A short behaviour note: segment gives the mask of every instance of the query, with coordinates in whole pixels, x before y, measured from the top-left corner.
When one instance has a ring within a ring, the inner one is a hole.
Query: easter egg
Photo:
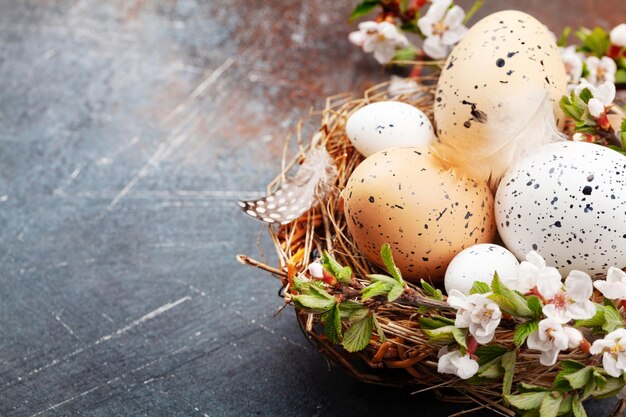
[[[444,281],[446,292],[449,293],[453,288],[465,294],[469,294],[474,282],[481,281],[490,285],[496,271],[500,277],[512,277],[517,275],[517,270],[519,263],[514,255],[505,248],[494,244],[476,244],[465,249],[455,256],[449,265],[446,271]]]
[[[609,266],[626,267],[626,157],[613,150],[598,145],[581,142],[559,142],[547,146],[520,161],[502,179],[496,195],[496,219],[500,235],[506,246],[520,259],[533,249],[544,257],[548,266],[554,266],[564,275],[573,270],[580,270],[593,275],[604,274]]]
[[[352,144],[360,153],[367,157],[379,151],[395,147],[409,147],[429,144],[434,137],[433,128],[427,116],[417,108],[405,103],[393,101],[382,101],[366,105],[352,114],[346,122],[346,133]]]
[[[434,283],[440,282],[448,264],[456,254],[465,248],[477,243],[490,242],[495,234],[492,194],[485,183],[480,183],[468,178],[461,178],[441,167],[426,146],[410,148],[395,148],[379,152],[367,158],[353,171],[342,194],[344,199],[344,211],[349,231],[358,249],[372,262],[381,265],[380,250],[383,244],[389,243],[397,265],[406,279],[416,281],[423,278]]]
[[[454,166],[464,168],[473,178],[486,180],[490,177],[499,178],[503,175],[517,157],[526,155],[558,135],[557,124],[563,121],[563,115],[558,103],[561,97],[567,94],[565,69],[555,40],[544,25],[528,14],[509,10],[489,15],[471,27],[459,44],[455,46],[443,67],[437,86],[434,107],[434,114],[439,142],[435,147],[445,160]]]

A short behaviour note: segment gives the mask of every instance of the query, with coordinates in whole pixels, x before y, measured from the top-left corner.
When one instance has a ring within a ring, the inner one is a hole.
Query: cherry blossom
[[[493,339],[496,329],[500,322],[502,316],[499,306],[485,294],[473,294],[468,296],[453,288],[450,293],[447,301],[449,305],[457,309],[455,324],[456,328],[468,328],[478,343],[483,344],[489,343]]]
[[[463,9],[457,5],[451,7],[453,0],[432,0],[431,5],[425,15],[418,20],[418,26],[423,35],[426,36],[423,46],[424,52],[429,56],[435,59],[444,59],[449,53],[453,46],[461,40],[468,30],[463,24],[465,13]]]
[[[566,69],[566,75],[568,84],[575,84],[579,81],[583,71],[583,62],[582,55],[576,51],[575,46],[568,46],[570,47],[560,48],[561,57]]]
[[[536,286],[538,281],[552,277],[560,279],[562,278],[556,268],[552,267],[547,267],[544,258],[535,251],[531,251],[526,256],[526,260],[521,262],[518,268],[518,272],[516,276],[504,276],[500,277],[501,281],[507,286],[512,289],[525,293],[529,292]]]
[[[395,25],[386,21],[381,22],[367,21],[359,24],[359,30],[349,34],[349,40],[356,45],[362,47],[363,51],[367,53],[373,53],[376,60],[382,64],[387,64],[392,60],[398,48],[408,47],[409,43],[405,35],[401,33]]]
[[[620,47],[626,47],[626,23],[622,23],[611,30],[610,34],[610,38],[611,44]]]
[[[416,92],[418,88],[418,84],[414,79],[401,77],[400,76],[392,75],[390,79],[390,83],[388,87],[388,93],[390,97],[395,97],[399,95],[404,94]]]
[[[606,280],[598,280],[594,282],[594,286],[607,298],[611,300],[622,300],[626,299],[626,272],[623,271],[615,267],[610,267],[607,272],[607,276]]]
[[[602,57],[601,59],[595,56],[590,56],[585,61],[587,69],[589,72],[588,79],[593,85],[598,85],[607,81],[613,83],[615,82],[615,75],[617,68],[615,61],[607,56]]]
[[[608,374],[614,377],[619,377],[626,368],[626,329],[618,329],[608,334],[602,339],[595,340],[590,349],[590,353],[594,355],[596,354],[603,353],[603,367]]]
[[[545,366],[551,366],[555,364],[560,351],[568,349],[573,349],[579,346],[583,338],[581,333],[577,330],[571,327],[563,326],[562,323],[552,318],[546,318],[539,322],[538,330],[527,337],[527,344],[530,349],[541,351],[540,363]]]
[[[475,375],[479,368],[479,363],[468,354],[463,355],[459,350],[448,352],[448,347],[444,347],[439,351],[438,372],[443,373],[454,374],[463,379],[468,379]]]
[[[537,288],[544,300],[543,312],[547,317],[564,324],[573,319],[588,319],[594,316],[596,312],[596,307],[590,300],[593,290],[592,280],[589,275],[581,271],[574,270],[570,272],[563,285],[560,277],[550,276],[537,281]]]
[[[583,78],[575,89],[575,94],[579,95],[583,89],[588,88],[592,94],[593,98],[591,98],[587,104],[591,115],[596,118],[600,118],[606,110],[606,107],[612,104],[616,95],[616,88],[613,82],[607,81],[597,86],[593,85],[587,79]]]

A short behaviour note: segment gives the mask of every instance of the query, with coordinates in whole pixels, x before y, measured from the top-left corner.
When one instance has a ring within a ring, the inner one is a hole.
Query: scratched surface
[[[344,41],[351,28],[344,20],[353,2],[321,1],[187,1],[0,0],[0,415],[7,417],[68,415],[277,416],[374,416],[423,412],[444,416],[463,407],[435,402],[431,397],[364,385],[331,368],[303,338],[289,310],[272,317],[279,305],[277,282],[235,263],[237,252],[273,260],[268,238],[257,244],[259,226],[239,213],[234,200],[258,196],[279,169],[284,135],[303,113],[322,104],[322,96],[364,88],[387,77],[377,64]],[[492,2],[491,10],[515,7],[536,13],[558,33],[566,23],[611,26],[624,19],[623,1],[530,1]],[[595,403],[589,413],[600,416],[610,404]]]

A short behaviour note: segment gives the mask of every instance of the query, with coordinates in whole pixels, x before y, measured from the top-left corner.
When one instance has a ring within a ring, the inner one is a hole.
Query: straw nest
[[[340,346],[332,343],[324,333],[319,315],[295,309],[298,323],[306,336],[328,360],[342,368],[359,380],[380,385],[415,388],[416,392],[432,391],[438,398],[447,401],[476,403],[457,415],[489,409],[501,415],[514,416],[514,412],[504,402],[502,393],[503,383],[501,379],[476,385],[470,384],[456,376],[437,372],[438,352],[442,344],[429,343],[429,338],[420,327],[419,318],[437,315],[454,319],[455,311],[444,302],[427,297],[421,287],[407,282],[408,290],[404,297],[393,303],[374,301],[368,306],[374,310],[386,337],[384,343],[374,332],[367,348],[351,354]],[[238,256],[239,262],[262,269],[280,279],[287,305],[290,299],[289,288],[296,277],[305,273],[307,266],[326,249],[341,265],[349,265],[354,272],[353,286],[343,289],[345,298],[353,297],[370,282],[365,275],[379,272],[380,268],[363,258],[348,234],[340,193],[344,188],[351,173],[364,158],[351,145],[345,133],[345,122],[352,113],[370,103],[388,99],[388,82],[369,88],[360,98],[345,94],[327,98],[324,111],[312,113],[310,117],[321,117],[321,128],[308,142],[303,133],[304,119],[296,126],[298,153],[293,159],[283,161],[281,174],[268,185],[268,194],[276,189],[292,169],[301,163],[306,152],[312,146],[324,146],[332,157],[338,172],[333,191],[322,198],[317,205],[289,224],[267,226],[278,256],[279,266],[276,268],[243,255]],[[600,358],[578,350],[560,354],[556,365],[549,367],[539,366],[539,352],[529,351],[526,347],[516,348],[513,341],[516,318],[505,316],[496,333],[494,343],[518,352],[514,367],[513,392],[519,382],[550,387],[561,368],[561,361],[568,359],[579,361],[587,365],[599,365]],[[418,107],[431,119],[437,77],[424,76],[416,79],[415,89],[392,98]],[[623,415],[624,401],[619,401],[611,416]]]

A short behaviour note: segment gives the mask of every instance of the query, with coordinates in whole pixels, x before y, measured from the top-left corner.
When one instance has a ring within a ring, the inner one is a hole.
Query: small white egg
[[[515,256],[509,251],[503,247],[493,244],[479,244],[468,247],[458,254],[457,254],[449,265],[446,272],[444,282],[446,291],[448,295],[453,288],[465,294],[469,294],[474,282],[481,281],[490,285],[496,271],[500,277],[516,276],[519,263]]]
[[[350,116],[346,124],[346,133],[352,144],[360,153],[367,157],[377,152],[391,148],[415,147],[421,145],[429,145],[434,138],[434,130],[427,116],[420,110],[408,104],[394,101],[382,101],[370,104],[358,110]]]

